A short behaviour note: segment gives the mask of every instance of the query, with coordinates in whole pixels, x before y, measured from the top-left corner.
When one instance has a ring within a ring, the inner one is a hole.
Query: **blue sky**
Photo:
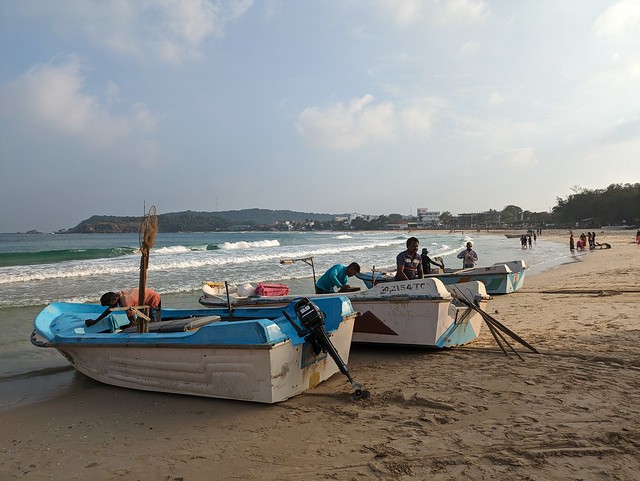
[[[225,1],[203,0],[5,0],[0,3],[0,233],[36,229],[47,232],[73,226],[91,215],[141,215],[145,206],[155,205],[159,213],[187,210],[210,211],[260,207],[322,213],[414,214],[418,207],[455,213],[500,209],[512,203],[530,211],[547,211],[575,188],[604,188],[613,183],[640,182],[640,0],[603,1],[595,0],[447,0],[255,0]]]

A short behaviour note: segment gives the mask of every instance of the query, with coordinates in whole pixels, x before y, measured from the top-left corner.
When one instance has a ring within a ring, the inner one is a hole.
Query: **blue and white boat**
[[[475,281],[481,282],[484,284],[487,294],[492,295],[508,294],[516,291],[523,286],[527,267],[523,259],[509,262],[496,263],[487,267],[476,267],[458,270],[447,270],[443,273],[429,274],[424,278],[436,278],[446,285],[450,285]],[[378,283],[395,282],[395,272],[386,273],[384,272],[363,272],[355,275],[369,288]]]
[[[104,312],[104,307],[95,304],[61,303],[50,304],[36,316],[31,342],[36,346],[57,349],[75,369],[96,380],[111,385],[144,390],[269,403],[279,402],[314,387],[340,370],[352,381],[344,364],[348,362],[354,322],[356,315],[349,300],[343,296],[310,301],[299,298],[282,307],[263,307],[256,309],[233,309],[231,313],[226,309],[162,309],[162,321],[149,324],[149,333],[138,333],[135,327],[126,327],[129,323],[126,313],[116,309],[90,328],[85,325],[85,319],[95,319]],[[304,326],[306,314],[317,314],[313,329]]]

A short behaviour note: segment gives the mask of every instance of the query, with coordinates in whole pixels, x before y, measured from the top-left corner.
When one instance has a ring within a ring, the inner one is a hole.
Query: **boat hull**
[[[289,340],[272,346],[171,346],[161,347],[101,346],[71,346],[57,347],[75,369],[91,378],[106,384],[133,389],[267,403],[281,402],[316,386],[338,372],[337,364],[324,352],[317,356],[306,343],[294,347]],[[344,362],[348,362],[354,320],[353,315],[331,334],[330,338]]]
[[[450,297],[428,299],[411,297],[389,299],[388,302],[383,303],[372,301],[352,302],[360,314],[356,320],[353,336],[353,343],[383,344],[422,347],[441,348],[461,346],[478,338],[482,324],[482,317],[478,312],[458,304]],[[450,288],[455,296],[460,296],[477,304],[481,309],[485,308],[489,298],[481,282],[470,282]],[[399,281],[390,284],[402,285],[411,281]]]
[[[470,282],[448,287],[438,279],[433,278],[415,279],[378,284],[367,290],[339,294],[349,298],[353,307],[359,314],[355,321],[352,342],[357,343],[399,345],[420,347],[439,348],[460,346],[474,340],[479,334],[482,323],[480,314],[456,302],[451,295],[462,296],[484,308],[490,298],[481,282]],[[286,305],[290,297],[259,297],[252,296],[230,298],[233,306]],[[226,304],[226,298],[220,296],[210,297],[202,296],[199,302],[204,305],[219,307]],[[316,299],[333,295],[325,294],[307,297]]]
[[[73,313],[64,310],[64,305],[58,305],[58,309],[52,309],[54,318],[36,324],[32,342],[40,347],[54,347],[80,372],[102,383],[133,389],[267,403],[280,402],[314,387],[339,371],[336,362],[324,352],[315,353],[310,343],[292,333],[293,327],[286,321],[273,322],[267,319],[246,320],[262,314],[269,309],[258,309],[253,316],[249,310],[238,310],[235,314],[245,320],[211,322],[192,332],[177,332],[168,334],[115,332],[111,333],[78,333],[87,314],[86,309]],[[348,362],[355,315],[347,299],[349,309],[327,334],[344,364]],[[208,315],[217,310],[201,309],[192,312],[206,311]],[[345,298],[341,306],[332,308],[345,310]],[[174,313],[179,310],[162,310]]]
[[[477,281],[482,282],[485,286],[487,294],[492,295],[498,295],[509,294],[518,290],[523,286],[527,267],[523,260],[519,260],[495,264],[487,267],[477,267],[441,274],[431,274],[424,277],[427,278],[437,278],[443,283],[448,286],[455,284]],[[367,287],[371,287],[373,275],[371,272],[357,274]],[[376,283],[380,283],[395,282],[392,276],[376,273]]]

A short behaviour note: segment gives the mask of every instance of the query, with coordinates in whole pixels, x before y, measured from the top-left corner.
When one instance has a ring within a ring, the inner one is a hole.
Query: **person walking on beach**
[[[326,271],[317,281],[315,287],[316,294],[321,294],[334,293],[337,287],[338,292],[347,292],[360,290],[358,287],[352,287],[348,285],[348,278],[351,277],[360,272],[360,264],[353,262],[347,266],[340,264],[336,264]]]
[[[424,275],[431,274],[431,265],[437,266],[444,271],[444,262],[439,263],[431,259],[428,255],[428,249],[423,247],[421,255],[421,259],[423,270]]]
[[[575,246],[573,234],[570,234],[569,244],[570,250],[570,251],[574,251],[575,250]]]
[[[102,295],[100,300],[102,306],[107,306],[107,309],[95,320],[90,319],[85,321],[86,326],[93,325],[108,315],[111,308],[137,306],[139,299],[139,288],[134,288],[115,292],[108,292]],[[151,322],[157,322],[161,320],[161,298],[159,294],[150,288],[145,288],[145,292],[144,305],[150,306],[149,315]],[[132,324],[136,324],[136,314],[127,310],[126,313]]]
[[[416,237],[410,237],[406,242],[407,249],[399,254],[396,258],[397,271],[396,272],[395,280],[411,280],[417,278],[423,278],[423,269],[421,257],[418,253],[419,241]]]
[[[478,260],[478,257],[476,253],[472,248],[472,243],[467,241],[466,249],[460,252],[457,256],[458,259],[463,259],[463,269],[469,268],[473,268]]]

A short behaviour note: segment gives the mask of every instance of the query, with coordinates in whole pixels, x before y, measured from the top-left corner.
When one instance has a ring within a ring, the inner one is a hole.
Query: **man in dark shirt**
[[[431,273],[431,265],[436,266],[444,270],[444,263],[439,263],[431,259],[428,255],[428,249],[423,247],[421,255],[421,260],[423,268],[424,274],[426,275]]]
[[[423,278],[423,270],[421,258],[418,253],[419,241],[416,237],[410,237],[406,242],[407,250],[400,253],[396,259],[397,269],[395,279],[398,280],[410,280],[416,278]]]

